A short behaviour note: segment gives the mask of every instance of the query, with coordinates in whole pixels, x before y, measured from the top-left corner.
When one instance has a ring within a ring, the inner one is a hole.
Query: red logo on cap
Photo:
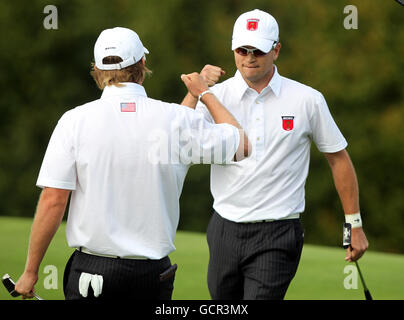
[[[294,126],[294,116],[282,116],[282,126],[284,130],[289,131],[293,130]]]
[[[247,22],[247,30],[252,31],[256,31],[258,27],[258,25],[259,19],[248,19]]]

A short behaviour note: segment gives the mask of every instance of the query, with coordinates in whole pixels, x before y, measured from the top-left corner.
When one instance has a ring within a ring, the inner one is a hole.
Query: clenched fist
[[[204,66],[200,73],[203,78],[209,87],[213,86],[214,85],[218,82],[219,78],[225,74],[225,71],[219,67],[211,65],[210,66],[209,64]]]
[[[207,84],[201,75],[195,72],[194,73],[188,74],[187,75],[183,74],[181,76],[181,80],[182,80],[193,97],[198,98],[201,93],[209,89]]]

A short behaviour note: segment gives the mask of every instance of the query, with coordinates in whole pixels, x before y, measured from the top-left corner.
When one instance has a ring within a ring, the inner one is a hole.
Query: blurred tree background
[[[46,1],[34,0],[29,1],[0,1],[1,50],[0,55],[0,163],[0,215],[33,216],[40,190],[34,185],[52,131],[61,115],[69,109],[99,97],[100,93],[89,74],[95,40],[103,29],[116,26],[130,27],[137,32],[150,53],[147,57],[148,66],[153,70],[153,75],[144,82],[149,97],[179,103],[187,92],[180,79],[181,74],[200,70],[207,63],[221,66],[227,72],[223,80],[232,76],[236,72],[231,47],[231,38],[234,21],[243,12],[258,8],[271,13],[279,23],[282,48],[277,64],[280,74],[311,86],[324,94],[336,121],[349,143],[348,150],[355,165],[360,186],[360,201],[365,230],[372,249],[394,252],[404,252],[404,188],[403,180],[404,160],[404,81],[404,7],[393,0],[305,0],[248,0],[195,1],[187,0],[144,1],[132,0],[54,0],[50,3]],[[303,217],[306,242],[327,245],[341,245],[343,213],[326,160],[317,149],[313,147],[309,177],[306,186],[306,211]],[[205,231],[211,212],[212,199],[209,189],[209,165],[191,166],[181,198],[180,230]],[[47,30],[42,23],[47,15],[43,11],[48,3],[58,8],[58,30]],[[358,11],[358,29],[346,30],[343,24],[345,18],[344,9],[345,5],[355,5]]]

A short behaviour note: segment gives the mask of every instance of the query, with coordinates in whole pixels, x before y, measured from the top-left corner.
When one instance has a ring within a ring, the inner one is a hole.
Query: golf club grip
[[[3,284],[8,291],[12,297],[17,297],[21,295],[21,294],[16,291],[15,290],[15,284],[14,282],[8,274],[5,274],[2,279]],[[40,297],[35,293],[33,293],[34,297],[38,300],[44,300]]]
[[[364,293],[367,301],[368,300],[373,300],[373,299],[369,291],[370,290],[365,290]]]
[[[3,284],[10,294],[10,295],[14,297],[18,297],[20,294],[16,291],[15,290],[15,284],[11,278],[8,275],[2,279]]]

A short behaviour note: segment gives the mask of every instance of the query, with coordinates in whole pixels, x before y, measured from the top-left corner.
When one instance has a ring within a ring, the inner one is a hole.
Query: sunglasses
[[[240,47],[236,49],[235,50],[236,53],[242,56],[246,56],[250,53],[251,53],[256,57],[258,57],[266,55],[272,50],[276,47],[277,42],[274,42],[274,43],[271,49],[268,53],[266,53],[256,48],[252,49],[251,49],[244,47]]]

